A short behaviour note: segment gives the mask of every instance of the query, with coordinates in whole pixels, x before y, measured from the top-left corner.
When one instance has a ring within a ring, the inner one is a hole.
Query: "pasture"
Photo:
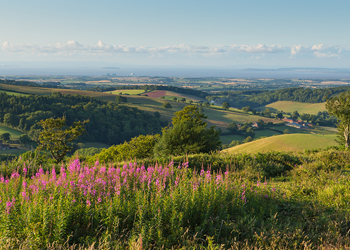
[[[18,140],[21,135],[25,133],[23,133],[21,132],[11,128],[5,126],[0,124],[0,135],[4,133],[10,133],[11,137],[11,140]]]
[[[7,91],[3,90],[0,89],[0,93],[6,93],[7,95],[22,96],[27,96],[27,94],[20,93],[11,91]]]
[[[271,112],[279,111],[290,112],[297,111],[301,114],[305,113],[312,114],[316,114],[321,111],[321,112],[326,111],[325,104],[326,103],[306,103],[287,101],[278,101],[267,105],[257,108],[259,110],[263,110],[267,108],[268,108],[273,111]]]
[[[141,94],[145,92],[145,90],[141,89],[119,89],[121,90],[117,90],[104,92],[105,93],[117,95],[121,94],[128,95],[136,95]]]
[[[247,143],[223,150],[222,152],[231,154],[238,153],[259,153],[273,151],[295,151],[293,152],[302,151],[308,149],[325,148],[329,146],[334,146],[338,144],[335,142],[336,136],[335,134],[328,135],[316,134],[284,134],[261,139],[257,140]]]

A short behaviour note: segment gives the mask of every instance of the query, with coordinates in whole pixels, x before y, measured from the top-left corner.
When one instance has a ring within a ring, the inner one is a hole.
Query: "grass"
[[[33,166],[31,161],[17,160],[9,165],[2,164],[0,176],[0,249],[171,249],[346,249],[350,247],[349,231],[350,225],[349,192],[350,176],[345,171],[349,170],[350,152],[346,151],[329,150],[299,154],[278,152],[231,155],[216,154],[212,155],[205,154],[176,157],[173,162],[164,164],[145,165],[134,162],[120,166],[110,164],[106,166],[96,163],[91,167],[78,160],[65,164],[60,164],[53,168],[51,164],[40,166]],[[11,168],[16,171],[11,174],[3,174]],[[182,157],[186,162],[178,160]],[[194,163],[197,171],[193,170]]]
[[[222,135],[224,136],[220,136],[220,138],[222,142],[222,144],[229,144],[234,140],[239,141],[243,141],[246,137],[242,135]]]
[[[320,111],[326,111],[325,104],[326,103],[306,103],[287,101],[279,101],[272,103],[262,107],[257,108],[260,110],[263,110],[267,108],[270,108],[274,113],[276,110],[281,111],[288,112],[292,113],[293,111],[297,111],[301,114],[305,113],[312,114],[316,114]]]
[[[329,146],[334,146],[338,144],[335,142],[336,136],[335,134],[328,135],[316,134],[286,134],[284,135],[279,135],[261,139],[233,147],[222,151],[223,152],[231,154],[236,153],[253,153],[273,151],[302,151],[306,149],[325,148]]]
[[[268,129],[265,129],[261,130],[257,130],[253,131],[255,132],[255,138],[258,138],[264,136],[268,137],[276,135],[280,135],[281,133],[282,132],[278,132]]]
[[[11,91],[7,91],[3,90],[0,89],[0,93],[6,93],[7,95],[22,96],[27,96],[27,94],[20,93]]]
[[[24,133],[21,132],[16,130],[0,124],[0,135],[4,133],[10,133],[11,137],[10,139],[13,140],[18,140],[20,136],[24,134]]]
[[[120,94],[135,95],[144,93],[145,91],[146,90],[138,89],[119,89],[121,90],[108,91],[104,93],[107,93],[116,95]]]
[[[10,149],[8,150],[0,150],[0,154],[5,155],[13,154],[18,156],[28,151],[29,150],[23,149]]]

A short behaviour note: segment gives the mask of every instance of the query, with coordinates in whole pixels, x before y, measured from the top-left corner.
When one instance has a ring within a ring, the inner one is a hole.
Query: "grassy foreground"
[[[98,162],[91,166],[86,165],[78,160],[47,170],[49,166],[42,169],[23,163],[21,158],[17,163],[12,163],[12,169],[17,169],[12,174],[0,178],[0,248],[19,249],[79,249],[161,249],[335,249],[349,247],[350,217],[349,209],[350,197],[349,185],[350,177],[347,173],[349,169],[350,152],[330,150],[310,154],[294,155],[277,153],[271,154],[242,155],[232,158],[226,168],[218,168],[214,171],[209,168],[192,169],[194,162],[171,162],[167,164],[146,166],[135,163],[128,163],[121,166],[100,166]],[[221,155],[208,156],[212,162],[225,160]],[[266,179],[261,177],[264,170]]]
[[[278,135],[266,138],[261,139],[243,144],[230,148],[221,151],[229,154],[236,153],[253,153],[273,151],[299,151],[308,150],[316,148],[324,148],[337,145],[335,141],[337,134],[324,134],[326,135],[318,134],[286,134],[282,135]]]

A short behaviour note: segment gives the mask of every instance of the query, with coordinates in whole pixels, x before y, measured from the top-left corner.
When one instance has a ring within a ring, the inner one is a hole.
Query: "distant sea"
[[[28,66],[24,67],[15,65],[5,66],[0,66],[0,76],[31,75],[63,75],[86,76],[103,76],[105,75],[128,76],[132,75],[137,76],[148,76],[179,77],[221,77],[244,78],[289,78],[326,79],[350,79],[350,69],[313,68],[288,68],[266,69],[257,69],[253,68],[245,69],[233,69],[226,67],[220,68],[178,67],[108,67],[104,66],[98,67],[78,67],[74,66],[70,67],[32,67]]]

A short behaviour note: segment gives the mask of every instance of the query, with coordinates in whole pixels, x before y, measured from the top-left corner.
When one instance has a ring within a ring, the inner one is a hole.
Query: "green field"
[[[238,141],[243,141],[246,137],[242,135],[222,135],[224,136],[220,136],[220,140],[222,141],[222,144],[230,144],[233,140]]]
[[[328,146],[333,146],[338,144],[335,142],[336,136],[335,134],[331,135],[313,134],[288,134],[284,135],[279,135],[261,139],[226,149],[221,152],[230,153],[253,153],[273,151],[302,151],[306,149],[326,148]]]
[[[4,125],[0,125],[0,135],[4,133],[10,133],[11,136],[11,140],[18,140],[19,138],[23,133],[19,131],[13,129],[5,126]]]
[[[10,91],[0,90],[0,93],[6,93],[8,95],[23,96],[27,96],[27,94],[19,93]]]
[[[120,89],[122,90],[108,91],[104,93],[107,93],[116,95],[120,94],[135,95],[144,93],[146,91],[142,89]]]
[[[306,103],[287,101],[278,101],[258,108],[259,110],[263,110],[266,108],[270,108],[273,112],[277,110],[279,111],[290,112],[297,111],[301,114],[305,113],[312,114],[316,114],[320,111],[326,111],[325,104],[326,103]]]

